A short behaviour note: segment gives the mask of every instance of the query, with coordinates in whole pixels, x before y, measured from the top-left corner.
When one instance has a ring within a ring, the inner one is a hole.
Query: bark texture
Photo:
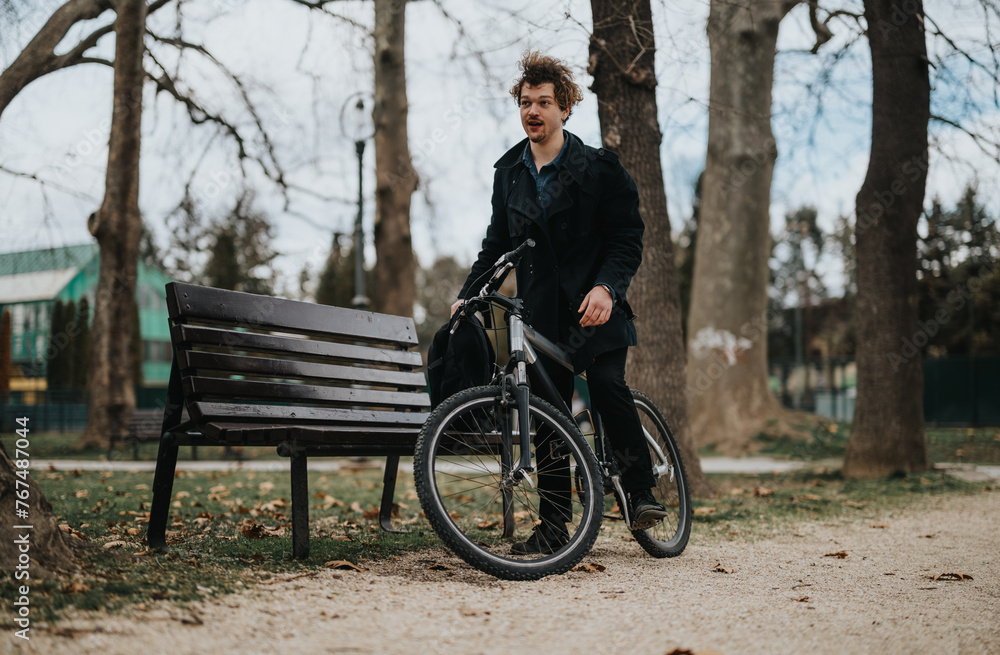
[[[687,400],[684,393],[685,356],[681,320],[680,296],[660,159],[661,134],[658,123],[655,93],[656,81],[654,63],[655,45],[649,0],[623,4],[609,0],[592,0],[594,31],[590,46],[590,73],[594,76],[593,90],[598,98],[598,110],[604,147],[618,153],[624,166],[633,177],[639,190],[641,214],[645,223],[642,264],[629,289],[629,301],[638,317],[639,345],[629,351],[629,383],[652,397],[671,423],[677,437],[694,493],[701,496],[711,493],[711,488],[702,471],[689,429]]]
[[[406,88],[404,44],[406,0],[375,0],[374,62],[375,80],[375,102],[376,206],[374,237],[376,252],[376,311],[403,316],[412,316],[416,294],[415,261],[411,243],[410,218],[411,197],[417,183],[417,176],[413,167],[408,146],[407,124],[408,106]]]
[[[144,0],[121,0],[117,3],[115,65],[112,118],[104,200],[99,210],[90,216],[88,227],[100,246],[100,273],[94,307],[89,378],[89,400],[88,423],[80,445],[105,444],[111,435],[123,436],[135,404],[132,346],[133,320],[141,222],[138,201],[144,46],[146,7]]]
[[[748,449],[751,440],[769,421],[785,413],[767,386],[767,296],[771,181],[777,150],[771,127],[772,85],[779,23],[797,1],[712,0],[707,28],[711,55],[709,131],[687,333],[688,341],[687,395],[690,401],[691,430],[698,445],[714,444],[723,453],[737,454]]]
[[[907,345],[919,341],[917,272],[917,226],[925,193],[930,92],[922,3],[918,0],[899,5],[893,0],[865,0],[865,14],[873,68],[873,122],[870,160],[866,178],[856,198],[858,380],[855,419],[842,473],[848,477],[876,477],[899,471],[919,471],[929,468],[923,412],[922,362],[919,349]]]
[[[78,566],[74,554],[64,542],[56,520],[52,513],[52,507],[30,475],[23,478],[17,475],[17,470],[26,470],[27,462],[17,462],[24,465],[17,468],[5,448],[8,444],[18,460],[17,445],[18,435],[6,435],[6,443],[0,438],[0,512],[4,519],[0,523],[0,568],[6,572],[30,576],[16,579],[30,586],[38,579],[77,570]],[[19,492],[23,496],[26,491],[27,514],[17,515],[18,510],[24,511],[24,505],[16,504]],[[21,550],[26,535],[28,543],[26,553]],[[26,555],[29,561],[25,564],[21,555]],[[15,529],[15,526],[32,526],[28,528]]]

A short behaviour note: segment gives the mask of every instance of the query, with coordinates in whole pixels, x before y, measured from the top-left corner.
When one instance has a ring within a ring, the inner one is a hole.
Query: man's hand
[[[461,300],[458,300],[451,306],[450,317],[453,317],[455,313],[463,302],[465,301]]]
[[[597,326],[605,323],[609,320],[613,307],[613,300],[610,294],[606,288],[602,286],[595,286],[586,296],[577,313],[583,313],[580,322],[581,327]]]

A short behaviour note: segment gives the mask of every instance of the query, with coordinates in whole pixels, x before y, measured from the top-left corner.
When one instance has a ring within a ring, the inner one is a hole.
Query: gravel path
[[[685,554],[674,560],[654,560],[620,535],[602,536],[586,561],[606,566],[605,572],[577,572],[530,583],[502,582],[475,571],[443,551],[415,553],[395,561],[374,563],[364,572],[328,570],[197,605],[192,609],[152,609],[123,616],[83,615],[62,621],[49,632],[33,631],[30,644],[7,638],[2,652],[58,654],[213,653],[499,653],[666,654],[678,647],[696,653],[1000,653],[1000,491],[971,496],[930,499],[923,504],[873,518],[797,524],[778,537],[752,542],[739,535],[724,537],[694,535]],[[941,574],[965,574],[972,580],[931,579]]]

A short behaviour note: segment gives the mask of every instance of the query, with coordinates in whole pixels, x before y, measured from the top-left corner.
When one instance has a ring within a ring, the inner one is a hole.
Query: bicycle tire
[[[591,492],[602,484],[596,457],[574,423],[553,406],[534,395],[529,396],[529,413],[533,432],[545,425],[552,436],[543,443],[547,453],[541,462],[534,454],[540,446],[533,435],[533,463],[537,469],[533,479],[564,467],[568,486],[556,501],[567,503],[560,511],[566,511],[569,542],[547,555],[523,555],[511,552],[511,545],[524,540],[540,519],[543,500],[551,506],[555,497],[521,480],[511,488],[510,463],[519,461],[519,440],[515,434],[513,448],[507,450],[501,443],[501,421],[510,420],[516,425],[513,402],[502,403],[500,386],[485,386],[465,390],[446,399],[429,416],[419,434],[414,457],[414,477],[420,504],[431,526],[452,551],[475,568],[502,579],[533,580],[567,571],[580,562],[596,541],[602,520],[602,494]],[[578,495],[569,481],[578,470],[586,494]]]
[[[669,470],[658,477],[652,493],[671,514],[660,523],[650,528],[632,531],[632,535],[645,551],[656,558],[676,557],[684,551],[689,540],[692,523],[692,508],[689,484],[682,458],[671,428],[662,413],[649,396],[637,390],[631,391],[648,439],[655,439],[659,448],[649,447],[654,469],[660,464]],[[659,456],[661,452],[666,460]],[[672,469],[673,478],[669,477]]]

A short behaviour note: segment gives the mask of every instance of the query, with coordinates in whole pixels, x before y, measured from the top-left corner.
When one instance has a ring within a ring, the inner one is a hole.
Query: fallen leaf
[[[883,523],[872,523],[869,528],[878,529],[888,529],[890,525]]]
[[[802,597],[790,599],[796,602],[807,602],[811,599],[809,598],[811,597],[805,596]]]
[[[734,488],[730,490],[730,495],[743,495],[746,493],[744,489],[740,488]]]
[[[848,557],[848,553],[842,550],[838,552],[825,554],[824,557],[835,557],[840,559],[844,559]]]
[[[814,501],[818,501],[823,500],[823,497],[813,494],[808,494],[803,497],[806,500]]]
[[[350,506],[350,510],[354,512],[361,513],[364,511],[360,505],[358,501],[354,501]]]
[[[948,581],[974,580],[972,576],[964,573],[941,573],[930,577],[933,581],[937,581],[941,580]]]
[[[435,563],[428,567],[428,570],[453,570],[453,567],[442,563]]]
[[[380,510],[373,505],[370,509],[363,511],[363,517],[370,520],[378,518],[380,514]]]
[[[774,491],[763,487],[756,487],[754,490],[754,495],[760,497],[765,497],[773,495]]]
[[[76,582],[71,582],[63,587],[63,591],[70,594],[85,593],[89,591],[90,587],[84,584]]]
[[[722,566],[720,562],[711,569],[712,572],[717,572],[727,574],[731,574],[735,573],[735,569],[730,568]]]
[[[855,502],[850,500],[846,500],[843,504],[847,506],[848,506],[856,508],[863,508],[865,504]]]
[[[701,507],[693,509],[693,515],[711,515],[717,511],[717,507]]]
[[[258,486],[258,491],[262,494],[266,494],[270,492],[275,486],[273,482],[269,481],[263,481]]]
[[[570,570],[575,571],[592,573],[595,572],[602,572],[606,571],[606,566],[598,563],[582,563]]]
[[[335,569],[363,571],[366,569],[346,560],[333,560],[325,563],[325,566]]]
[[[182,499],[190,497],[190,492],[186,491],[180,491],[175,494],[175,498],[180,499]]]
[[[78,498],[84,498],[88,497],[89,491],[86,489],[83,489],[76,491],[74,495]]]
[[[265,538],[268,534],[266,528],[262,525],[257,523],[252,519],[243,519],[240,525],[240,530],[243,535],[244,536],[251,539],[258,539]]]
[[[331,535],[330,539],[336,541],[347,541],[349,542],[354,540],[348,535]]]
[[[114,540],[116,541],[111,541],[104,544],[102,547],[106,549],[123,547],[127,546],[127,542],[120,540]]]

